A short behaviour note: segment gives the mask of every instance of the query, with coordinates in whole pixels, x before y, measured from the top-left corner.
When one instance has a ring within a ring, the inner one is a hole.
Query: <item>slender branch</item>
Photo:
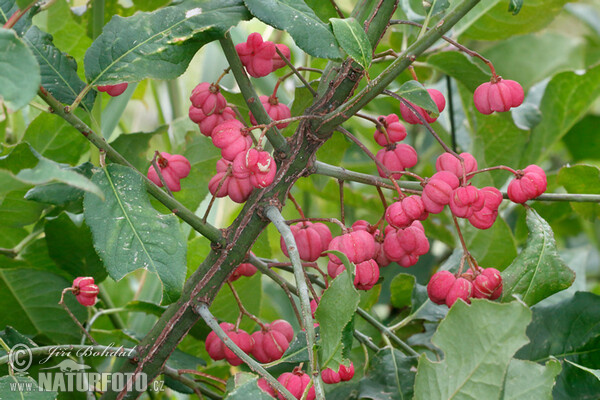
[[[291,193],[292,192],[288,192],[288,199],[293,203],[301,218],[305,219],[305,216],[301,207],[294,197]]]
[[[307,334],[307,340],[310,369],[311,374],[314,380],[316,397],[319,400],[325,399],[322,381],[321,381],[315,345],[315,334],[310,306],[309,290],[304,275],[303,269],[294,237],[290,228],[286,223],[279,210],[273,206],[267,206],[265,209],[265,215],[275,226],[283,238],[287,248],[290,259],[292,263],[295,278],[300,300],[302,317],[304,322],[304,327]]]
[[[255,322],[256,323],[264,330],[265,326],[255,315],[251,313],[244,307],[240,298],[232,283],[228,280],[227,283],[232,293],[240,311],[240,315],[245,315]],[[237,327],[239,324],[235,326]]]
[[[220,400],[224,397],[198,384],[193,380],[180,374],[178,370],[165,365],[163,368],[163,374],[168,377],[178,381],[187,386],[191,388],[199,397],[198,392],[206,396],[211,399],[216,400]]]
[[[331,3],[339,17],[343,19],[346,18],[343,13],[340,9],[338,5],[336,4],[335,0],[330,0]]]
[[[294,396],[280,383],[256,361],[253,359],[241,349],[231,340],[218,323],[216,319],[209,310],[208,305],[204,303],[200,303],[196,308],[196,311],[213,331],[230,350],[245,363],[247,364],[249,368],[267,380],[268,383],[288,400],[296,400]]]
[[[158,157],[162,158],[159,152],[157,151],[156,150],[153,158],[151,162],[152,166],[156,173],[159,178],[160,181],[164,188],[171,197],[175,197],[174,196],[167,184],[158,165],[157,161],[157,157]],[[206,222],[206,220],[203,221]]]
[[[313,96],[317,96],[317,92],[312,88],[310,84],[294,66],[289,59],[285,57],[283,53],[282,53],[276,45],[275,49],[277,53],[285,62],[292,70],[293,74],[295,74],[300,80],[306,88],[310,91]]]
[[[16,25],[23,15],[27,13],[35,3],[36,2],[34,2],[22,10],[18,10],[14,12],[4,25],[3,28],[6,29],[10,29],[14,27]]]
[[[265,110],[246,73],[232,41],[229,33],[227,33],[224,38],[219,41],[238,85],[252,114],[258,122],[266,125],[272,122],[272,120]],[[275,125],[266,134],[269,141],[273,146],[276,151],[286,154],[290,151],[287,141],[279,131]]]
[[[339,190],[340,204],[340,217],[341,222],[345,227],[345,217],[344,196],[344,182],[342,179],[338,179]]]
[[[453,151],[457,152],[457,148],[456,129],[455,124],[454,105],[452,89],[452,84],[450,76],[446,74],[446,80],[448,103],[448,110],[450,126],[450,130],[452,143],[452,147]]]
[[[52,109],[54,113],[61,117],[74,127],[95,146],[99,149],[105,152],[109,159],[119,164],[127,166],[133,169],[141,175],[143,180],[146,184],[147,191],[159,201],[199,233],[215,243],[224,244],[223,236],[221,231],[215,227],[207,223],[203,223],[201,219],[177,200],[171,197],[151,181],[142,173],[134,168],[127,160],[86,124],[78,118],[75,114],[66,112],[62,104],[41,86],[38,94]]]
[[[95,340],[75,316],[64,302],[64,295],[68,292],[72,292],[73,289],[70,287],[63,289],[60,300],[57,304],[61,305],[80,329],[81,329],[84,334],[90,341],[92,343],[95,345],[99,344],[95,341]]]
[[[99,294],[98,296],[107,308],[114,310],[115,306],[110,297],[106,292],[101,284],[97,286],[99,286]],[[125,325],[122,319],[118,313],[107,313],[108,317],[115,328],[121,330],[125,329]]]

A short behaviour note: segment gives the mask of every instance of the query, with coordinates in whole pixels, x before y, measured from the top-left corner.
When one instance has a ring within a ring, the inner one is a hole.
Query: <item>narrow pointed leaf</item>
[[[340,59],[342,55],[339,49],[337,41],[329,25],[323,23],[311,8],[302,0],[244,0],[244,2],[252,14],[263,22],[272,26],[278,29],[287,31],[292,37],[297,45],[307,53],[315,57],[334,59]]]
[[[93,174],[92,181],[100,187],[105,197],[105,202],[96,196],[86,194],[84,201],[84,211],[85,219],[93,234],[94,245],[110,276],[115,280],[119,280],[129,273],[142,267],[157,274],[163,285],[163,303],[171,303],[179,297],[186,274],[186,255],[185,240],[177,219],[174,215],[160,215],[151,205],[148,199],[144,183],[141,176],[128,167],[113,164]]]
[[[342,49],[365,69],[367,69],[371,63],[372,59],[372,48],[368,38],[362,26],[353,18],[340,19],[338,18],[331,18],[330,20],[333,30],[335,36]]]
[[[527,224],[530,232],[526,245],[510,266],[502,272],[503,284],[503,292],[502,301],[509,301],[513,299],[513,295],[518,295],[527,304],[531,306],[555,293],[568,288],[573,282],[575,278],[574,272],[567,267],[558,254],[552,230],[546,221],[533,209],[527,209]]]
[[[29,103],[36,95],[41,81],[40,72],[40,68],[31,50],[17,35],[14,31],[0,28],[0,95],[11,109],[18,109],[23,107]]]
[[[77,73],[77,65],[76,61],[60,51],[53,43],[52,36],[42,31],[33,25],[22,38],[32,51],[39,64],[41,72],[41,85],[56,98],[64,104],[71,104],[86,85],[79,77]],[[92,109],[96,95],[96,91],[90,91],[84,98],[81,104],[88,110]]]
[[[126,18],[115,16],[105,25],[101,34],[87,51],[84,59],[86,76],[91,85],[113,84],[121,82],[135,82],[146,78],[165,79],[173,79],[184,72],[195,53],[204,45],[212,41],[223,37],[226,32],[240,21],[251,18],[241,0],[198,0],[181,3],[149,13],[141,12]]]
[[[439,111],[435,103],[425,88],[420,82],[413,80],[404,83],[396,93],[408,101],[426,110],[433,116],[439,115]]]
[[[501,304],[483,300],[473,299],[470,306],[460,300],[454,304],[432,338],[432,342],[444,352],[444,361],[434,362],[429,360],[425,354],[420,357],[415,382],[415,400],[482,399],[496,399],[504,384],[504,376],[514,353],[528,341],[525,331],[531,319],[531,310],[521,302]]]

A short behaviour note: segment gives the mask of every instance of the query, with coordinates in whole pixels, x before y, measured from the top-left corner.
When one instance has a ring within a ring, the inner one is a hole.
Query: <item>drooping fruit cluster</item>
[[[105,92],[111,96],[111,97],[115,97],[120,95],[125,92],[128,86],[128,82],[123,82],[125,83],[121,83],[113,85],[101,85],[96,88],[99,92]]]
[[[286,65],[285,61],[277,54],[276,47],[289,60],[291,55],[290,49],[286,45],[280,44],[275,44],[269,41],[263,41],[262,36],[258,33],[251,33],[248,37],[246,42],[235,45],[239,57],[248,74],[256,78],[263,77],[280,68]]]
[[[338,383],[342,381],[347,381],[351,380],[354,376],[354,367],[351,361],[349,366],[342,365],[341,363],[337,372],[330,368],[328,368],[322,371],[321,375],[324,383],[329,384],[334,384]]]
[[[386,116],[380,116],[378,120],[385,130],[385,134],[378,126],[374,135],[375,141],[384,148],[378,151],[376,155],[377,160],[390,171],[402,171],[416,165],[418,160],[416,151],[411,145],[399,143],[406,138],[406,128],[400,123],[398,115],[393,114]],[[383,169],[378,166],[378,172],[381,177],[388,177]],[[402,176],[402,172],[396,172],[392,174],[393,179],[398,179]]]
[[[183,155],[172,155],[163,151],[158,157],[156,161],[162,176],[169,190],[173,192],[177,192],[181,190],[180,180],[188,176],[191,170],[190,162]],[[159,187],[163,186],[159,176],[153,165],[150,165],[147,175],[148,178]]]
[[[295,398],[300,400],[306,388],[310,382],[310,378],[308,374],[304,373],[298,366],[293,371],[284,373],[277,379]],[[267,381],[261,378],[257,383],[260,388],[269,395],[280,400],[285,400],[285,397],[281,394],[276,392],[267,382]],[[314,385],[308,389],[306,400],[314,400],[316,397]]]
[[[493,76],[491,81],[481,84],[475,91],[473,97],[474,103],[476,108],[480,113],[488,115],[495,111],[498,112],[505,112],[522,104],[524,99],[524,92],[522,87],[517,81],[503,79],[498,76]]]
[[[209,138],[212,134],[212,131],[220,124],[226,121],[235,119],[235,113],[227,104],[225,97],[221,94],[219,84],[204,82],[199,84],[194,88],[190,97],[191,105],[189,109],[189,118],[198,125],[201,133]]]
[[[470,304],[470,298],[475,298],[495,300],[501,296],[502,292],[502,278],[499,271],[494,268],[482,268],[478,267],[476,272],[470,270],[456,277],[450,271],[440,271],[434,274],[427,285],[427,289],[428,295],[431,301],[437,304],[445,304],[450,308],[459,298]]]
[[[547,187],[547,179],[544,171],[538,165],[530,165],[521,171],[517,171],[518,175],[510,182],[507,191],[509,199],[516,203],[524,203],[528,200],[534,199],[544,193]]]
[[[387,146],[393,143],[399,142],[405,139],[407,135],[406,128],[400,123],[399,118],[396,114],[390,114],[387,116],[379,116],[378,120],[382,126],[385,132],[378,126],[374,134],[374,138],[377,143],[378,144],[383,147]]]
[[[299,254],[301,260],[309,262],[315,261],[321,256],[323,251],[327,250],[332,238],[331,230],[324,224],[319,222],[315,223],[305,221],[294,225],[291,225],[290,228],[294,237]],[[280,242],[281,250],[289,258],[287,247],[282,237]]]
[[[264,324],[264,328],[259,331],[250,334],[230,323],[224,322],[220,325],[227,335],[244,353],[253,355],[260,363],[271,362],[280,359],[287,349],[294,336],[294,332],[292,327],[286,320],[276,320],[269,324]],[[205,348],[210,357],[215,361],[224,359],[231,365],[236,366],[241,364],[242,360],[231,351],[214,332],[210,332],[205,341]]]
[[[84,306],[93,306],[96,302],[97,297],[99,293],[99,288],[94,282],[94,277],[77,277],[73,282],[71,290],[76,297],[77,301]]]
[[[411,124],[424,124],[413,111],[403,103],[400,103],[400,112],[403,119],[407,122]],[[427,89],[428,92],[431,98],[437,107],[440,114],[445,108],[446,102],[444,97],[442,93],[435,89]],[[418,113],[430,124],[436,121],[438,117],[432,117],[428,111],[410,102],[408,102],[411,106],[415,108]]]

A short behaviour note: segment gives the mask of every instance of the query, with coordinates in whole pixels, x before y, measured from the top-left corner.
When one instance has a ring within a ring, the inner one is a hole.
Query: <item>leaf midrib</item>
[[[35,328],[37,332],[41,332],[41,330],[39,326],[37,326],[34,320],[23,303],[21,302],[19,297],[13,288],[10,284],[2,269],[0,269],[0,275],[4,281],[7,287],[17,302],[21,307],[28,318],[30,322]]]
[[[148,258],[150,266],[152,267],[151,271],[158,273],[158,270],[144,243],[138,233],[134,225],[124,207],[118,192],[106,167],[103,169],[113,192],[120,208],[128,223],[135,237],[140,244],[146,257]],[[146,269],[150,268],[144,267]]]

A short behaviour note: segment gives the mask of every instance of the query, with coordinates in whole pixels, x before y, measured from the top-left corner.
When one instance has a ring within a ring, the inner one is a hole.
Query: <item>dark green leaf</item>
[[[22,10],[26,8],[32,4],[35,3],[36,0],[16,0],[16,3],[19,7]]]
[[[600,126],[600,116],[588,115],[572,127],[565,136],[563,140],[572,156],[572,160],[575,162],[579,162],[585,160],[596,160],[600,158],[600,135],[597,134],[597,127]]]
[[[565,187],[568,193],[581,194],[581,193],[596,194],[600,194],[600,168],[590,165],[574,165],[562,167],[558,175],[558,183]],[[571,202],[571,207],[580,215],[592,221],[597,220],[600,216],[600,204],[596,203],[581,203]]]
[[[112,147],[116,150],[132,164],[137,169],[144,172],[148,170],[152,157],[148,153],[150,149],[150,140],[156,135],[164,134],[168,130],[168,126],[164,125],[151,132],[141,132],[125,134],[121,134],[118,138],[111,143]]]
[[[141,312],[159,317],[162,315],[166,308],[150,302],[140,301],[133,301],[126,304],[125,307],[126,310],[134,312]]]
[[[524,1],[525,0],[510,0],[508,10],[508,12],[512,13],[512,15],[517,15],[520,11],[523,5]]]
[[[435,103],[423,85],[419,81],[411,80],[406,82],[400,87],[396,93],[408,101],[428,111],[431,116],[439,116],[439,111]]]
[[[160,8],[165,6],[172,2],[170,1],[172,0],[133,0],[133,4],[136,9],[142,11],[153,11]]]
[[[585,113],[600,93],[600,66],[596,66],[583,74],[577,74],[573,72],[565,72],[554,76],[546,88],[540,107],[543,117],[542,122],[532,131],[530,140],[524,156],[523,163],[525,165],[536,162],[551,152],[553,144],[560,140]]]
[[[251,277],[242,277],[233,283],[233,284],[245,308],[250,312],[256,315],[259,313],[262,300],[262,287],[261,274],[258,273]],[[227,287],[220,291],[211,306],[211,311],[219,320],[226,321],[235,321],[239,313],[239,309],[231,290]],[[255,322],[247,318],[242,321],[241,328],[250,331],[256,326]]]
[[[333,59],[340,59],[341,55],[336,39],[329,26],[322,22],[312,9],[306,5],[303,0],[244,0],[244,2],[252,14],[263,22],[272,26],[278,29],[287,31],[292,37],[297,45],[307,53],[315,57]]]
[[[320,18],[323,22],[327,22],[331,18],[337,17],[339,16],[336,11],[333,5],[330,1],[314,0],[306,0],[305,2]]]
[[[69,164],[73,165],[78,162],[81,156],[89,147],[89,143],[85,137],[63,119],[57,115],[46,113],[41,113],[38,117],[33,120],[26,130],[23,140],[29,143],[39,154],[56,162]]]
[[[502,217],[498,216],[496,221],[492,227],[485,230],[481,230],[473,227],[467,223],[463,224],[462,230],[468,248],[479,264],[485,267],[492,267],[501,271],[511,264],[517,254],[516,242],[511,230]]]
[[[64,206],[70,203],[82,200],[85,192],[82,190],[72,186],[62,183],[50,183],[48,184],[36,186],[28,191],[25,195],[25,199],[43,203],[53,204],[59,206]],[[93,164],[87,162],[76,167],[66,168],[66,170],[73,171],[90,179],[92,175]]]
[[[337,370],[337,356],[343,351],[342,338],[342,334],[344,329],[352,319],[357,308],[360,298],[356,288],[354,287],[352,275],[349,270],[345,270],[333,280],[328,289],[324,291],[315,314],[316,319],[320,325],[321,344],[320,349],[320,357],[322,369],[327,367]]]
[[[341,18],[331,18],[330,20],[333,30],[335,36],[342,49],[352,58],[366,70],[371,64],[373,51],[371,45],[363,27],[353,18],[339,19]]]
[[[399,400],[412,398],[413,394],[413,385],[415,377],[414,369],[418,360],[414,357],[407,357],[398,350],[390,347],[386,347],[378,352],[371,361],[370,367],[365,376],[359,383],[359,399],[387,400]]]
[[[107,273],[102,263],[94,249],[90,230],[80,217],[76,224],[67,214],[63,212],[57,218],[48,218],[45,225],[45,239],[47,243],[50,258],[55,262],[58,267],[67,272],[73,279],[79,276],[90,276],[94,278],[97,284],[106,278]]]
[[[0,326],[10,325],[24,334],[37,336],[42,335],[57,343],[78,343],[81,338],[81,333],[73,321],[62,307],[58,303],[61,297],[61,293],[64,288],[71,286],[70,282],[63,278],[51,273],[35,269],[20,268],[0,269],[0,290],[3,294],[0,298],[0,307],[3,311],[0,315]],[[72,294],[66,293],[65,302],[71,311],[82,321],[86,315],[85,308],[79,305]]]
[[[500,400],[552,400],[552,390],[555,383],[556,376],[561,372],[561,364],[556,360],[548,360],[544,366],[533,362],[514,359],[510,363],[506,375],[503,394]]]
[[[577,292],[575,295],[558,303],[547,306],[537,306],[533,308],[533,319],[527,330],[530,342],[517,353],[518,358],[539,362],[547,361],[551,356],[561,360],[569,360],[587,368],[596,369],[600,368],[600,296],[585,292]],[[567,363],[563,363],[563,369],[557,381],[554,391],[554,399],[596,399],[600,389],[600,382],[593,374]]]
[[[152,208],[147,195],[142,177],[131,169],[120,165],[112,164],[95,173],[91,180],[101,188],[105,198],[104,202],[96,196],[86,195],[84,199],[85,220],[93,233],[94,245],[110,276],[115,280],[119,280],[129,273],[141,268],[157,274],[163,285],[163,303],[170,303],[177,300],[181,292],[186,272],[186,243],[177,219],[174,215],[162,215]]]
[[[424,353],[420,358],[415,381],[415,400],[446,400],[450,398],[466,398],[489,399],[496,398],[502,389],[506,371],[514,353],[528,341],[524,332],[531,319],[531,312],[523,303],[517,302],[502,304],[474,298],[470,306],[460,300],[453,305],[433,336],[432,342],[444,352],[444,360],[439,362],[431,362]],[[463,339],[463,335],[468,332],[468,339]]]
[[[230,400],[244,400],[248,399],[265,400],[270,400],[274,398],[262,390],[257,384],[259,377],[252,374],[242,372],[235,375],[231,378],[233,388],[229,388],[225,399]]]
[[[462,83],[472,92],[480,85],[490,80],[490,74],[461,52],[441,52],[432,55],[427,58],[426,62],[430,65]]]
[[[36,381],[32,377],[26,376],[4,376],[0,378],[0,393],[3,393],[2,400],[53,400],[57,398],[58,394],[56,391],[42,391],[38,386]]]
[[[4,25],[8,20],[15,12],[19,10],[19,6],[16,4],[15,0],[0,0],[0,25]],[[21,17],[12,29],[14,29],[20,37],[28,30],[31,25],[32,21],[32,17],[31,13],[27,13]]]
[[[516,293],[525,303],[531,306],[551,295],[567,288],[572,284],[576,275],[567,267],[558,254],[552,230],[545,220],[533,209],[527,209],[527,224],[530,232],[525,247],[509,267],[502,272],[503,284],[503,290],[502,301],[511,301]]]
[[[41,77],[41,85],[57,99],[63,103],[71,105],[80,92],[84,89],[86,85],[79,77],[77,73],[77,65],[76,61],[60,51],[53,43],[52,36],[42,31],[33,25],[22,38],[32,51],[40,67]],[[83,99],[81,103],[87,110],[91,111],[96,95],[96,91],[90,91]]]
[[[309,360],[308,356],[306,335],[305,331],[299,331],[296,336],[290,344],[288,348],[284,354],[278,362],[295,363],[306,362]]]
[[[128,18],[114,16],[109,23],[104,26],[103,32],[94,42],[85,55],[85,70],[88,81],[91,85],[113,84],[121,82],[135,82],[146,78],[165,79],[175,78],[184,72],[195,52],[207,43],[220,38],[235,24],[250,17],[241,0],[214,0],[204,1],[196,0],[158,10],[151,13],[140,12]]]
[[[15,31],[0,28],[0,74],[0,94],[10,109],[20,109],[29,103],[36,95],[41,82],[40,68],[32,52],[22,40],[17,37]]]
[[[412,295],[416,280],[414,276],[408,274],[400,273],[394,277],[391,283],[390,289],[391,293],[391,302],[394,307],[399,308],[410,306],[412,302]]]

